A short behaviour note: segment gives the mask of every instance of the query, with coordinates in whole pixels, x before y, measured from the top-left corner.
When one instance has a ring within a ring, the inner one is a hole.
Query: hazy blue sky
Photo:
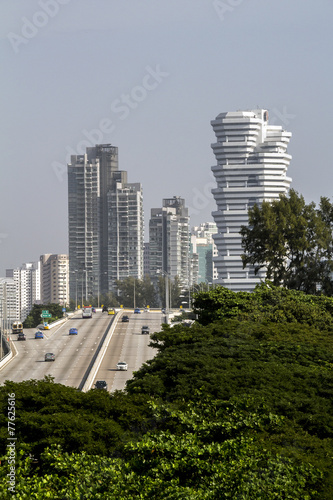
[[[142,182],[144,195],[145,221],[147,228],[151,208],[161,206],[162,199],[176,195],[184,197],[190,212],[192,226],[211,219],[211,212],[216,208],[210,190],[215,185],[210,168],[216,163],[210,145],[215,139],[210,123],[220,112],[261,107],[269,110],[270,122],[281,125],[293,134],[288,150],[293,157],[288,173],[293,179],[292,186],[309,201],[319,202],[320,196],[332,197],[332,28],[333,0],[37,0],[11,0],[2,3],[1,30],[2,80],[1,106],[2,142],[0,208],[0,276],[4,276],[6,268],[19,267],[23,262],[36,261],[42,253],[68,253],[67,234],[67,183],[66,164],[71,153],[82,153],[87,145],[110,142],[119,148],[120,169],[127,170],[129,182]]]

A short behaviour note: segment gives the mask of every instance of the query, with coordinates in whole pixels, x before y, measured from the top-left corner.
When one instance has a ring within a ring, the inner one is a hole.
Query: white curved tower
[[[218,252],[218,256],[214,257],[214,263],[217,269],[218,277],[217,283],[235,291],[250,291],[266,276],[263,269],[255,277],[253,267],[247,266],[244,270],[240,255],[244,253],[241,243],[240,227],[248,224],[248,209],[256,203],[260,204],[264,201],[272,201],[279,198],[280,194],[287,193],[292,179],[286,176],[291,157],[287,152],[287,147],[292,133],[283,130],[281,126],[268,125],[268,110],[257,110],[220,113],[211,123],[217,140],[212,146],[218,165],[211,167],[218,185],[212,192],[217,205],[217,210],[212,214],[218,228],[218,233],[213,236]]]

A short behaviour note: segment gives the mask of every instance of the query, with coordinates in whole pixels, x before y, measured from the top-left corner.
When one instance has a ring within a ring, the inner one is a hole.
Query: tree
[[[120,303],[127,307],[133,307],[135,302],[135,306],[143,307],[148,305],[151,307],[156,307],[158,306],[155,288],[148,275],[143,279],[138,279],[133,277],[129,277],[123,280],[117,281],[117,286],[119,293],[119,297]]]
[[[49,321],[51,322],[63,317],[62,306],[58,304],[49,303],[47,304],[34,304],[29,314],[23,324],[24,328],[33,328],[38,326],[43,320],[41,316],[43,310],[48,310],[52,316]]]
[[[249,264],[254,266],[256,275],[260,269],[266,269],[266,277],[276,285],[283,285],[290,289],[302,290],[310,294],[323,293],[332,296],[333,288],[331,274],[333,270],[332,234],[333,212],[333,207],[327,198],[321,198],[320,206],[317,210],[314,203],[306,204],[303,197],[294,190],[290,190],[289,195],[280,195],[279,199],[270,203],[264,201],[260,207],[256,204],[249,211],[249,225],[241,227],[242,243],[244,250],[242,257],[244,267]]]

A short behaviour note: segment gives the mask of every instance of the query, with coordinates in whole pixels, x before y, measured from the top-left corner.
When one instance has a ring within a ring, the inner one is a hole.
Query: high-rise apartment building
[[[18,288],[18,283],[13,280],[15,279],[8,277],[4,278],[0,278],[0,327],[1,331],[6,333],[10,332],[11,328],[13,322],[17,320],[21,320],[20,312],[20,308]]]
[[[99,160],[88,158],[87,154],[71,156],[71,164],[68,165],[68,212],[69,250],[69,269],[70,297],[73,298],[77,289],[77,284],[79,281],[79,290],[84,290],[80,302],[92,295],[96,295],[99,286],[100,260],[100,219],[99,215],[100,209],[100,167]]]
[[[41,291],[40,276],[40,262],[34,262],[30,263],[24,263],[21,267],[13,269],[6,269],[6,277],[14,280],[17,293],[17,305],[18,303],[17,311],[18,317],[15,319],[23,321],[25,320],[35,303],[41,303],[41,296],[40,289]]]
[[[287,176],[287,170],[291,157],[287,152],[287,148],[291,135],[280,126],[268,125],[268,110],[259,109],[257,110],[220,113],[211,123],[216,136],[216,142],[211,145],[218,164],[212,168],[217,184],[217,188],[212,190],[218,209],[212,213],[218,228],[218,232],[213,238],[218,250],[218,255],[213,259],[218,273],[218,283],[235,291],[250,291],[266,276],[263,269],[255,276],[253,267],[247,266],[244,270],[241,258],[243,252],[240,233],[241,225],[248,225],[248,209],[256,204],[260,205],[264,201],[272,201],[278,199],[280,194],[287,193],[292,179]]]
[[[213,239],[213,235],[217,233],[217,227],[215,222],[206,222],[192,228],[191,237],[192,252],[197,255],[197,274],[196,279],[192,279],[194,283],[200,283],[213,284],[214,276],[213,249],[215,245]]]
[[[45,254],[40,256],[41,270],[41,301],[43,304],[52,303],[61,305],[65,307],[69,305],[69,287],[68,272],[69,268],[68,263],[68,255],[64,254]]]
[[[185,205],[185,200],[179,197],[175,196],[173,198],[163,199],[163,207],[151,209],[151,216],[149,224],[149,241],[150,275],[153,280],[162,272],[166,273],[172,280],[177,276],[180,280],[183,286],[189,286],[191,279],[190,240],[189,229],[189,220],[188,209]]]
[[[131,184],[127,182],[127,172],[118,170],[118,148],[108,144],[101,144],[94,147],[87,147],[85,155],[73,155],[68,166],[69,247],[70,298],[82,294],[82,303],[86,302],[91,297],[116,289],[115,281],[130,276],[141,278],[143,274],[143,206],[141,185],[137,183]]]
[[[120,182],[118,181],[108,193],[108,206],[109,222],[108,245],[108,268],[109,290],[116,291],[116,280],[122,280],[130,276],[139,279],[143,279],[143,259],[144,237],[143,204],[143,198],[141,184],[135,183]]]

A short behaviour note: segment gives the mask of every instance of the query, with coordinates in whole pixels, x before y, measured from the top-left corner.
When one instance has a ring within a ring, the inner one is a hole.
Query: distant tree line
[[[122,280],[118,280],[116,283],[117,292],[111,292],[104,294],[100,294],[100,297],[89,297],[88,303],[97,306],[98,302],[109,307],[118,307],[122,305],[129,308],[133,308],[134,306],[143,308],[148,306],[154,308],[165,307],[166,276],[161,275],[154,283],[148,275],[142,279],[138,279],[133,277],[129,277]],[[184,300],[185,294],[188,294],[188,290],[183,290],[179,279],[177,276],[173,279],[169,279],[169,303],[171,308],[179,308]],[[73,300],[71,305],[74,306]]]

